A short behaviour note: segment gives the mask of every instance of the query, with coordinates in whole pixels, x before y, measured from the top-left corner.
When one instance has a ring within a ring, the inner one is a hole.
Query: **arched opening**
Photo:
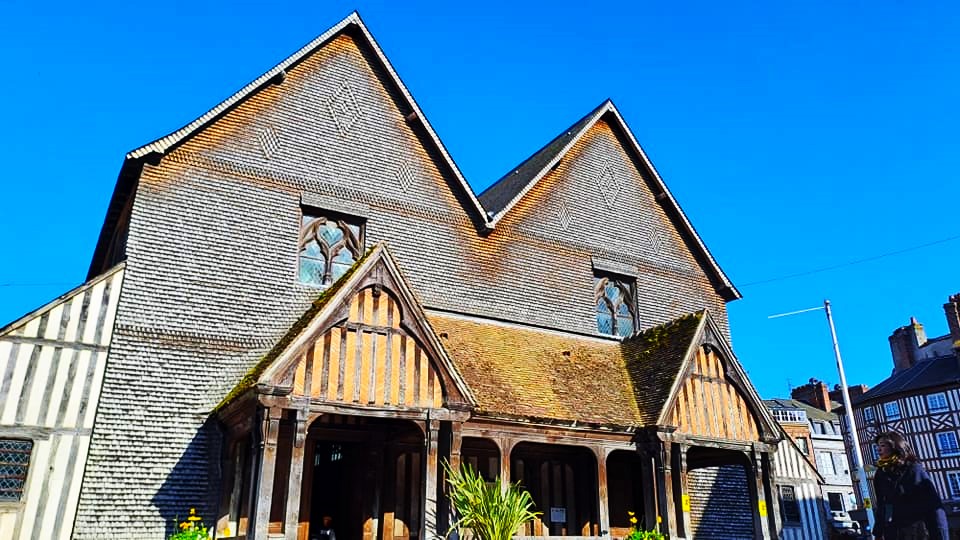
[[[464,437],[462,441],[461,452],[461,463],[470,465],[488,482],[493,482],[500,476],[500,451],[496,444],[492,441],[488,439],[472,437]]]
[[[411,421],[340,415],[323,415],[310,426],[307,436],[300,524],[308,524],[308,529],[299,537],[313,540],[323,526],[324,517],[328,515],[338,540],[372,540],[378,537],[386,540],[419,538],[424,524],[422,503],[425,473],[424,438],[422,430]]]
[[[617,450],[610,453],[607,459],[607,480],[610,532],[613,537],[625,537],[632,526],[630,512],[632,512],[637,521],[636,526],[642,530],[648,530],[653,528],[657,525],[645,523],[645,510],[643,494],[642,475],[642,459],[636,451]]]
[[[536,509],[543,514],[521,532],[521,536],[599,536],[597,462],[594,453],[582,447],[528,443],[516,444],[511,454],[511,481],[519,483],[531,493]]]
[[[691,447],[687,454],[687,485],[689,494],[691,537],[697,539],[753,538],[754,534],[753,507],[756,496],[751,494],[752,489],[748,475],[752,473],[746,455],[739,451],[702,447]]]

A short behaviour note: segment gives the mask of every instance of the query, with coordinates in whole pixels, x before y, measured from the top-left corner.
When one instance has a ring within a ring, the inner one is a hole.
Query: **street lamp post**
[[[851,444],[852,465],[857,478],[857,482],[863,506],[866,512],[868,526],[872,532],[874,525],[874,518],[864,466],[850,399],[843,365],[829,300],[824,300],[824,306],[785,313],[768,317],[775,318],[823,309],[825,311],[830,330],[840,381],[840,385],[845,413],[845,418]]]
[[[836,359],[845,414],[851,442],[851,455],[853,459],[853,467],[857,476],[861,498],[867,516],[868,526],[872,532],[874,525],[874,518],[864,466],[850,398],[835,328],[832,316],[830,300],[824,300],[824,307],[832,338],[834,352]]]

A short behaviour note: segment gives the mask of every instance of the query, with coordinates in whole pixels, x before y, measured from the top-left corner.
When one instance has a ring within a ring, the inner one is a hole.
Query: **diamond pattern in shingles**
[[[599,189],[608,207],[613,209],[617,198],[622,188],[621,180],[615,175],[611,164],[607,163],[596,180]]]
[[[4,439],[0,441],[0,501],[20,501],[29,464],[32,445],[31,441]]]
[[[557,214],[561,227],[564,231],[568,230],[572,222],[572,216],[570,211],[565,201],[561,200]]]
[[[345,136],[361,117],[363,112],[351,88],[348,84],[343,84],[337,91],[328,101],[328,108],[341,134]]]
[[[663,236],[660,230],[656,228],[652,228],[649,234],[649,243],[654,254],[658,255],[662,253],[663,245],[664,243]]]
[[[257,138],[260,144],[261,149],[265,157],[269,159],[275,155],[279,149],[280,143],[280,138],[276,129],[271,126],[270,127],[259,129],[257,131]]]
[[[403,162],[396,173],[396,177],[400,185],[401,189],[405,192],[407,192],[414,181],[414,176],[411,168],[408,162]]]

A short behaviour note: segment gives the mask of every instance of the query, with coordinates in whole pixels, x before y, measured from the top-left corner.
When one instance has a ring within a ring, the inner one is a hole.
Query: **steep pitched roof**
[[[645,331],[624,342],[624,354],[633,383],[640,413],[645,424],[666,425],[677,399],[678,394],[696,359],[696,351],[701,345],[709,344],[718,350],[724,362],[727,375],[757,418],[758,423],[767,435],[777,434],[777,425],[730,348],[708,310],[702,310]]]
[[[474,210],[482,220],[485,216],[484,211],[474,193],[421,110],[374,38],[361,19],[358,13],[355,11],[338,23],[247,85],[187,125],[155,141],[131,151],[126,155],[127,159],[135,159],[145,157],[151,154],[164,154],[215,120],[235,106],[268,85],[275,81],[282,81],[287,69],[291,68],[322,47],[339,34],[351,28],[356,28],[359,35],[373,51],[382,68],[386,71],[415,116],[420,120],[430,139],[458,181],[464,193],[471,202]]]
[[[854,405],[862,405],[889,396],[901,393],[916,392],[924,389],[954,385],[960,385],[960,358],[955,354],[950,354],[922,361],[908,369],[895,374],[881,382],[859,397],[854,401]]]
[[[713,257],[629,128],[612,101],[608,99],[603,103],[558,136],[512,171],[492,185],[480,195],[480,201],[488,211],[489,226],[493,227],[548,173],[601,118],[605,118],[622,131],[628,140],[628,151],[632,152],[646,165],[658,188],[658,198],[662,198],[668,211],[672,211],[679,223],[680,230],[691,238],[695,248],[704,259],[710,271],[721,285],[718,290],[728,301],[743,297],[719,266]]]
[[[626,365],[633,381],[638,407],[645,424],[656,424],[661,417],[671,396],[679,382],[685,362],[696,343],[695,339],[704,321],[705,311],[700,311],[647,330],[624,342]]]
[[[425,337],[439,354],[438,360],[455,384],[459,395],[463,396],[471,406],[474,402],[473,394],[440,344],[439,338],[430,326],[420,304],[385,244],[381,243],[370,249],[364,256],[354,263],[348,271],[320,295],[271,350],[246,373],[214,410],[220,410],[254,386],[274,378],[280,371],[284,370],[309,343],[334,312],[341,309],[347,299],[378,267],[389,274],[406,309],[411,310],[415,319],[422,322]]]

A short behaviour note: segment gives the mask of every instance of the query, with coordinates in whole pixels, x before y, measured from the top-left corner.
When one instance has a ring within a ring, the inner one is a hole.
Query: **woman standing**
[[[876,498],[876,525],[873,533],[878,540],[948,540],[949,534],[945,511],[940,497],[926,471],[917,461],[916,455],[903,436],[895,432],[886,432],[877,436],[874,442],[878,445],[880,458],[877,462],[878,469],[874,478]]]

